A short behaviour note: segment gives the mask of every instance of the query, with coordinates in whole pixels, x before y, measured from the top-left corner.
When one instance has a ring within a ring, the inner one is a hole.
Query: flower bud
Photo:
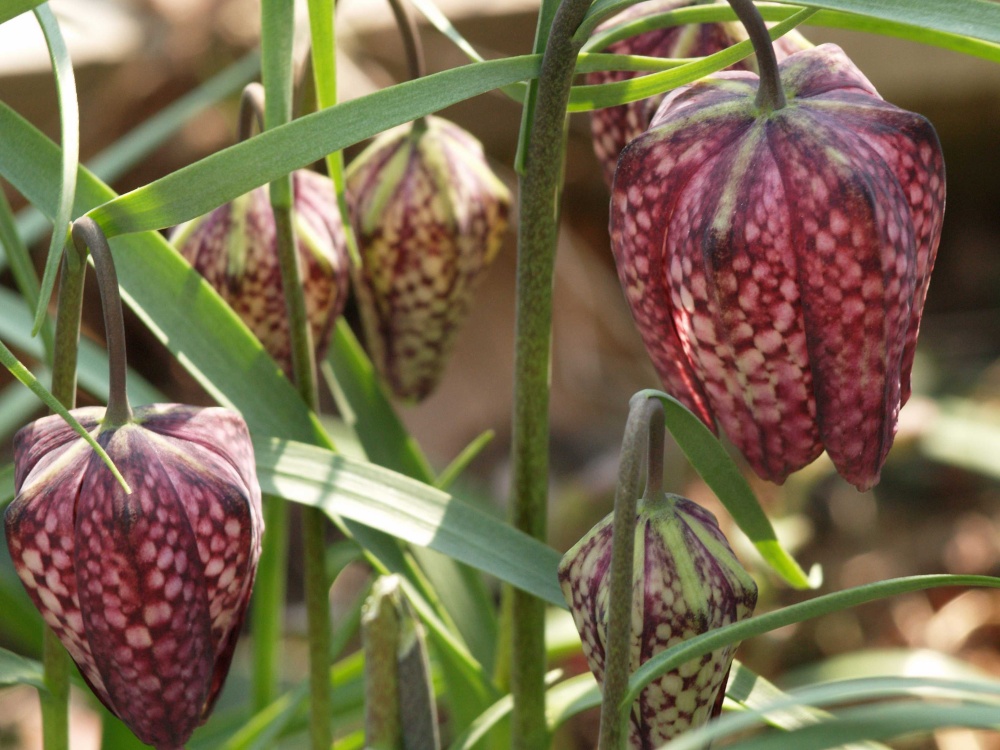
[[[347,192],[362,261],[355,280],[355,288],[370,353],[378,372],[398,398],[419,402],[436,387],[461,324],[465,319],[483,273],[500,248],[510,206],[509,190],[490,170],[480,143],[468,132],[441,118],[429,117],[421,124],[406,125],[383,134],[352,162],[347,173]]]
[[[756,106],[757,75],[731,71],[676,90],[663,101],[648,131],[623,150],[612,190],[610,230],[619,276],[641,335],[666,388],[711,426],[716,421],[760,476],[779,483],[826,450],[840,474],[862,491],[876,483],[895,433],[898,411],[907,399],[916,338],[941,229],[945,198],[944,161],[935,131],[927,119],[887,103],[837,46],[827,44],[792,55],[778,65],[788,105],[770,112]]]
[[[291,347],[276,239],[275,223],[267,188],[260,187],[204,216],[176,227],[170,240],[178,250],[236,312],[289,377],[292,373]],[[299,170],[292,173],[293,199],[293,217],[306,309],[317,361],[325,356],[334,322],[343,310],[348,295],[349,265],[343,228],[332,182],[326,177],[307,170]]]
[[[7,542],[16,571],[43,618],[61,640],[97,697],[143,741],[161,750],[180,748],[209,714],[224,682],[248,603],[258,561],[263,523],[251,441],[242,417],[228,410],[169,404],[137,408],[130,423],[99,432],[97,438],[134,491],[127,495],[97,455],[59,416],[42,417],[15,435],[15,499],[5,514]],[[71,412],[92,433],[100,428],[105,409],[88,406]]]
[[[721,22],[717,23],[691,24],[651,30],[613,43],[602,51],[610,54],[633,55],[666,58],[691,58],[708,56],[747,39],[745,28],[740,22]],[[591,121],[594,150],[601,164],[603,176],[610,188],[620,152],[628,143],[646,130],[665,94],[660,94],[649,98],[593,111]],[[636,20],[704,3],[704,0],[656,0],[631,6],[599,26],[595,33]],[[812,45],[795,30],[775,40],[773,47],[778,60]],[[631,79],[642,74],[636,71],[598,71],[587,75],[586,84],[603,84]],[[756,58],[751,56],[733,65],[731,69],[756,70]]]
[[[733,553],[712,514],[685,498],[660,492],[638,503],[633,567],[631,672],[663,650],[701,634],[751,616],[757,601],[757,586]],[[630,747],[643,750],[659,747],[673,737],[706,722],[713,715],[737,646],[731,645],[691,661],[651,682],[642,692],[631,712]],[[603,684],[610,604],[610,575],[613,518],[610,514],[568,551],[559,565],[560,585],[581,636],[583,652],[599,684]]]

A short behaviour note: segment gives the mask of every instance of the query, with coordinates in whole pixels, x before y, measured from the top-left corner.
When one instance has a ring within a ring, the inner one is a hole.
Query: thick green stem
[[[75,252],[64,253],[60,281],[55,334],[51,393],[67,409],[75,409],[76,399],[78,347],[86,266]],[[68,750],[69,742],[68,713],[70,658],[56,634],[47,626],[43,625],[43,646],[44,681],[48,691],[39,693],[41,706],[44,750]]]
[[[133,418],[126,391],[126,357],[124,319],[118,281],[111,250],[103,231],[95,221],[85,215],[72,224],[72,239],[81,259],[86,258],[88,250],[93,257],[102,304],[109,361],[109,394],[108,405],[102,425],[102,430],[114,429],[128,423]]]
[[[304,508],[302,514],[304,581],[310,668],[310,735],[313,750],[328,750],[332,743],[331,704],[329,672],[331,634],[328,589],[325,573],[325,516],[318,508]],[[270,197],[275,223],[276,242],[290,338],[293,379],[303,401],[313,410],[319,409],[314,350],[306,308],[292,214],[293,195],[290,175],[270,183]],[[265,127],[269,129],[288,122],[291,116],[291,15],[284,0],[262,5],[265,33],[261,38],[264,51]]]
[[[579,45],[571,40],[590,4],[590,0],[563,0],[555,15],[543,57],[520,195],[520,218],[518,242],[517,297],[512,454],[513,465],[511,521],[515,527],[542,541],[546,538],[549,432],[549,378],[553,275],[557,235],[558,197],[561,178],[563,136],[567,106]],[[515,702],[511,726],[514,748],[544,748],[549,745],[545,716],[544,674],[546,666],[544,634],[545,603],[517,589],[510,596],[510,623],[512,627],[510,688]]]
[[[310,667],[310,733],[314,750],[328,750],[332,742],[331,705],[329,671],[331,632],[328,592],[329,588],[325,573],[325,515],[319,508],[302,508],[302,523],[304,583]],[[300,395],[311,409],[316,410],[318,405],[313,344],[307,316],[290,207],[275,205],[272,197],[282,281],[286,304],[292,348],[293,375]]]
[[[752,0],[727,0],[745,28],[753,46],[758,63],[760,82],[755,103],[762,110],[769,112],[778,110],[786,106],[786,100],[779,76],[777,61],[766,25]]]
[[[628,688],[631,658],[633,578],[636,514],[642,478],[643,451],[646,447],[647,494],[662,488],[662,456],[664,440],[664,416],[661,402],[640,393],[633,397],[623,439],[615,501],[610,572],[609,608],[604,682],[602,688],[602,697],[599,750],[621,750],[628,735],[627,721],[623,721],[619,708]]]

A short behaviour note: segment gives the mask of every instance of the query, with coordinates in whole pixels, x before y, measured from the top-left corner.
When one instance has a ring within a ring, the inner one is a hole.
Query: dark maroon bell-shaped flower
[[[418,402],[436,387],[459,329],[466,318],[481,278],[501,247],[510,205],[510,192],[491,170],[479,141],[462,128],[442,118],[430,117],[384,133],[350,164],[347,174],[347,192],[362,261],[355,277],[355,288],[370,353],[378,372],[398,398]]]
[[[58,415],[42,418],[22,429],[15,437],[15,498],[5,515],[7,541],[16,570],[32,600],[67,649],[97,697],[143,741],[161,750],[179,749],[210,712],[225,679],[250,596],[260,550],[263,523],[252,447],[244,420],[232,410],[171,405],[139,407],[127,423],[98,432],[97,437],[133,490],[127,495],[94,451]],[[100,430],[106,409],[88,406],[71,412],[90,433]]]
[[[275,222],[267,188],[261,187],[173,230],[171,241],[178,250],[234,310],[289,377],[292,369],[290,336],[276,240]],[[349,265],[344,232],[332,182],[326,177],[308,170],[298,170],[292,173],[293,199],[293,218],[307,314],[317,360],[324,357],[335,320],[343,310],[348,295]]]
[[[642,337],[667,390],[712,426],[716,420],[760,476],[779,482],[826,450],[840,473],[862,491],[875,484],[895,433],[898,411],[910,395],[910,374],[919,324],[939,239],[945,200],[944,164],[937,136],[927,119],[887,103],[837,46],[825,45],[787,57],[778,67],[788,105],[774,110],[756,105],[757,75],[729,71],[670,92],[647,131],[623,151],[613,186],[610,228],[619,277]]]
[[[666,58],[691,58],[708,56],[747,39],[745,28],[740,22],[718,22],[720,23],[688,24],[652,30],[609,44],[603,51],[610,54],[633,55]],[[618,106],[595,110],[591,116],[593,143],[606,183],[611,186],[620,151],[632,140],[645,132],[665,93]],[[595,34],[620,25],[678,9],[704,4],[705,0],[655,0],[632,6],[600,25]],[[810,43],[795,30],[774,41],[774,50],[779,60],[790,54],[811,47]],[[587,84],[601,84],[627,80],[643,74],[635,71],[597,71],[587,75]],[[756,70],[755,57],[751,56],[735,64],[732,69]]]
[[[660,492],[638,502],[634,535],[631,653],[630,673],[661,651],[711,630],[750,617],[757,601],[757,586],[735,556],[712,514],[685,498]],[[705,724],[715,712],[737,647],[732,645],[693,660],[649,683],[631,711],[630,747],[639,750],[652,750],[687,730]],[[613,516],[609,515],[568,551],[559,564],[559,582],[581,636],[583,652],[598,682],[603,684],[608,633]]]

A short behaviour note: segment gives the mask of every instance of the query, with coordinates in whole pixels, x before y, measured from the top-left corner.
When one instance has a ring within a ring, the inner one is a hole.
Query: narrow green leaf
[[[883,20],[980,39],[1000,44],[1000,4],[983,0],[900,0],[793,0],[776,0],[785,4],[849,12]]]
[[[416,441],[409,435],[383,389],[368,357],[345,321],[341,318],[335,326],[329,353],[322,369],[340,412],[354,430],[372,462],[431,485],[436,483],[434,472]],[[440,598],[468,646],[483,665],[489,667],[493,661],[497,626],[492,599],[481,578],[471,570],[431,551],[413,550]]]
[[[44,353],[38,338],[32,338],[30,332],[32,320],[27,308],[14,294],[0,287],[0,308],[6,311],[0,318],[0,339],[29,357],[41,360]],[[104,403],[108,397],[108,362],[106,349],[87,338],[81,338],[79,343],[78,362],[78,381],[82,389]],[[165,396],[138,372],[129,367],[127,378],[127,392],[131,404],[138,405],[163,402]]]
[[[323,365],[323,371],[340,413],[357,435],[369,459],[373,462],[429,484],[434,484],[435,475],[420,447],[406,430],[380,385],[374,367],[348,324],[342,317],[335,325],[326,361]]]
[[[556,551],[471,506],[427,485],[376,465],[352,461],[330,451],[300,443],[278,440],[255,442],[259,478],[263,491],[305,504],[320,507],[325,511],[381,530],[413,544],[430,548],[507,582],[556,606],[566,606],[556,578],[559,555]]]
[[[670,744],[670,750],[700,750],[724,738],[730,738],[765,724],[775,725],[774,717],[784,717],[793,712],[813,711],[810,720],[779,728],[792,731],[792,736],[801,736],[794,730],[821,725],[839,724],[845,712],[832,709],[842,703],[872,703],[879,701],[879,705],[904,705],[899,699],[908,699],[909,705],[917,701],[927,710],[932,711],[939,707],[938,701],[963,701],[997,709],[1000,705],[1000,683],[958,681],[921,677],[882,677],[845,680],[815,685],[787,693],[779,693],[780,697],[746,711],[728,714],[716,721],[687,733]],[[893,737],[893,732],[883,733],[866,731],[851,738],[851,748],[885,748],[868,741],[874,733],[886,739]],[[813,706],[823,706],[831,711],[816,711]]]
[[[845,29],[895,37],[1000,62],[1000,44],[944,31],[903,23],[837,11],[821,10],[807,20],[809,25]],[[584,46],[584,51],[604,49],[613,42],[655,29],[690,23],[704,23],[735,20],[736,16],[727,4],[693,6],[642,17],[601,31],[590,37]],[[760,2],[757,7],[766,21],[783,21],[798,12],[800,8]]]
[[[0,6],[0,23],[3,23],[23,13],[31,10],[42,4],[45,0],[6,0]]]
[[[843,12],[845,16],[854,15],[859,21],[845,20],[844,23],[865,23],[862,18],[875,19],[886,26],[869,26],[870,30],[880,32],[882,28],[917,27],[957,36],[1000,43],[1000,5],[986,0],[892,0],[774,0],[778,3],[794,6],[796,10],[802,6]],[[580,36],[588,36],[600,23],[640,0],[597,0],[592,6],[579,32]],[[682,16],[684,23],[697,23],[720,20],[713,15],[701,16],[697,13]],[[759,3],[759,7],[766,20],[776,20],[767,14],[769,9],[775,6],[771,3]],[[727,7],[725,21],[735,17]]]
[[[12,210],[4,192],[0,189],[0,243],[22,299],[5,308],[12,311],[25,305],[29,310],[36,310],[39,304],[40,284],[28,248],[18,233]],[[41,331],[41,335],[44,360],[51,365],[54,349],[54,332],[50,321],[46,316]]]
[[[839,711],[831,718],[820,723],[787,733],[771,731],[727,746],[733,750],[821,750],[841,747],[846,744],[866,740],[887,740],[948,728],[1000,729],[997,706],[965,703],[920,701],[907,700],[883,702],[873,705]],[[667,747],[693,747],[684,742]]]
[[[709,74],[727,67],[752,54],[753,50],[751,41],[745,40],[714,54],[666,71],[613,83],[575,86],[570,95],[569,111],[586,111],[643,99],[662,92],[700,79]],[[768,29],[772,40],[778,38],[810,18],[817,11],[809,9],[804,9]]]
[[[47,4],[42,4],[33,10],[46,40],[52,64],[59,107],[62,144],[62,164],[58,206],[53,221],[53,231],[44,271],[32,328],[32,336],[37,335],[43,323],[68,235],[74,201],[75,185],[79,162],[79,115],[72,61],[62,36],[57,19]]]
[[[47,691],[44,679],[44,670],[41,663],[21,656],[6,649],[0,647],[0,686],[6,686],[18,684],[25,684],[33,686],[40,690]]]
[[[94,209],[87,213],[111,236],[172,226],[201,215],[259,186],[391,127],[405,123],[453,104],[508,84],[537,76],[539,56],[529,55],[471,64],[400,84],[298,119],[216,153]]]
[[[754,672],[738,661],[734,661],[726,689],[726,698],[747,711],[765,711],[764,721],[771,726],[788,730],[815,724],[822,720],[830,717],[830,713],[815,707],[813,702],[794,699],[764,678]],[[841,750],[891,750],[882,744],[873,742],[860,742],[844,746]],[[779,710],[774,707],[781,701],[789,701],[788,705]]]
[[[961,575],[926,575],[886,580],[816,597],[811,599],[719,628],[697,636],[661,652],[644,663],[630,678],[628,692],[622,704],[623,710],[633,704],[643,689],[654,679],[691,660],[725,646],[786,626],[881,599],[907,593],[946,586],[1000,588],[1000,578],[987,576]]]
[[[486,737],[490,730],[506,719],[513,709],[513,700],[511,695],[507,694],[497,700],[488,708],[463,732],[452,741],[449,750],[470,750]],[[561,670],[555,670],[545,675],[545,682],[547,686],[552,685],[561,675]],[[558,695],[561,686],[574,681],[569,680],[560,683],[548,691],[548,696]]]
[[[128,484],[105,451],[75,418],[34,376],[13,354],[4,344],[0,341],[0,361],[16,379],[26,386],[53,412],[59,414],[74,431],[89,444],[91,448],[95,451],[127,493],[132,492]]]
[[[458,478],[468,466],[495,437],[495,432],[491,430],[486,430],[471,441],[451,462],[440,474],[435,484],[437,488],[446,491]]]
[[[676,399],[660,391],[648,390],[642,392],[649,398],[658,398],[663,405],[667,427],[691,464],[725,506],[742,531],[749,537],[764,559],[779,575],[793,587],[802,589],[819,586],[815,573],[812,580],[780,544],[774,529],[745,478],[720,442],[702,422]]]
[[[143,122],[89,160],[86,167],[96,176],[106,182],[114,181],[161,145],[197,114],[237,91],[256,76],[260,69],[259,54],[253,51],[204,82]],[[25,244],[31,245],[42,236],[48,223],[43,215],[30,205],[17,215],[17,228]]]

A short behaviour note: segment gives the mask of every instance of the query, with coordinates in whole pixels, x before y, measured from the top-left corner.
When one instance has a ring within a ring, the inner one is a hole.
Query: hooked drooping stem
[[[746,30],[753,46],[758,63],[760,82],[755,102],[758,108],[768,111],[776,111],[786,106],[786,100],[779,76],[777,60],[765,22],[751,0],[727,0]]]
[[[102,430],[114,429],[131,421],[132,413],[126,390],[126,356],[124,322],[118,280],[110,247],[102,229],[93,219],[84,216],[73,223],[71,232],[74,244],[83,261],[89,252],[93,257],[102,304],[109,361],[109,392],[108,405],[103,424]]]
[[[617,750],[622,747],[627,731],[620,707],[627,690],[631,657],[633,574],[636,518],[645,446],[647,472],[646,495],[662,491],[663,454],[665,429],[663,407],[659,400],[640,393],[633,397],[623,439],[613,521],[607,642],[599,743],[600,750]]]

